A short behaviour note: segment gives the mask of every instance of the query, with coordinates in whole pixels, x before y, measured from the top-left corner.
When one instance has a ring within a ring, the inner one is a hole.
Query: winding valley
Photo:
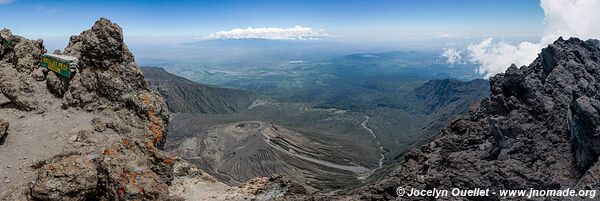
[[[381,157],[379,160],[379,166],[376,168],[371,170],[369,174],[364,177],[359,178],[361,179],[365,179],[373,173],[383,167],[383,162],[385,158],[385,150],[383,146],[381,146],[381,142],[380,141],[377,137],[373,130],[366,125],[370,118],[369,116],[364,116],[366,119],[361,124],[362,127],[366,130],[373,136],[373,140],[374,140],[381,151]]]

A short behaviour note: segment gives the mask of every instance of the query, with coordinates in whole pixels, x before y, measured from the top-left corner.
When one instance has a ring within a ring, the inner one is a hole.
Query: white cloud
[[[513,45],[502,42],[494,43],[492,38],[485,39],[481,43],[469,45],[467,49],[469,51],[470,61],[480,64],[479,73],[483,74],[486,78],[498,73],[503,72],[513,63],[518,66],[527,65],[533,61],[542,48],[554,42],[558,37],[562,36],[566,39],[570,37],[578,37],[582,39],[596,38],[600,38],[600,27],[596,22],[600,17],[600,1],[594,0],[541,0],[541,6],[544,11],[545,16],[544,23],[544,32],[540,41],[536,43],[528,42],[522,42],[516,45]]]
[[[454,36],[450,34],[446,33],[444,34],[442,34],[437,37],[439,38],[453,38]]]
[[[16,0],[0,0],[0,5],[3,4],[9,4],[15,1]]]
[[[443,51],[441,56],[448,58],[447,59],[447,63],[454,64],[458,64],[463,63],[461,54],[462,52],[457,49],[453,48],[444,48],[444,53]]]
[[[567,37],[573,36],[585,39],[600,37],[600,26],[598,26],[597,22],[600,17],[600,1],[594,0],[567,0],[563,1],[547,0],[542,0],[541,5],[545,14],[545,33],[542,42],[549,44],[555,40],[560,36]]]
[[[217,39],[259,39],[282,40],[303,40],[318,39],[328,37],[332,37],[332,35],[325,33],[324,30],[314,30],[309,27],[295,26],[291,28],[257,28],[249,27],[244,29],[240,28],[233,29],[228,31],[220,31],[201,38],[200,39],[208,40]]]
[[[467,47],[471,62],[479,63],[480,65],[478,72],[488,78],[500,72],[503,72],[513,63],[519,66],[531,63],[535,58],[542,47],[540,44],[536,44],[529,42],[522,42],[517,45],[513,45],[502,42],[494,43],[492,38],[488,38],[478,44],[472,44]]]

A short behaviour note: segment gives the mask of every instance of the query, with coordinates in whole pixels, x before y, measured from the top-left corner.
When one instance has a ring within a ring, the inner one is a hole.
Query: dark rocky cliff
[[[423,128],[419,134],[421,136],[420,144],[430,141],[433,136],[436,136],[441,128],[445,127],[448,122],[468,112],[471,107],[475,107],[482,100],[489,96],[489,84],[488,80],[478,79],[466,82],[462,81],[445,79],[443,80],[431,80],[415,90],[417,96],[424,104],[424,111],[429,117],[429,123]]]
[[[157,91],[165,100],[170,111],[176,113],[192,113],[215,114],[224,114],[246,110],[257,98],[258,96],[250,92],[233,89],[221,88],[214,86],[197,83],[182,77],[177,76],[170,73],[161,68],[153,67],[141,67],[145,78],[149,83],[151,88]]]
[[[441,113],[445,113],[462,114],[467,108],[471,106],[473,102],[472,100],[481,100],[485,98],[489,95],[489,84],[488,80],[478,79],[466,82],[457,80],[444,79],[442,80],[431,80],[415,90],[417,97],[425,102],[425,112],[429,114],[436,112]],[[453,111],[455,110],[463,110],[461,111]],[[453,110],[449,112],[446,110]],[[440,109],[444,109],[441,112]],[[446,107],[450,106],[450,108]]]
[[[452,122],[442,130],[440,135],[426,145],[411,150],[405,154],[403,162],[386,178],[372,185],[359,189],[354,197],[366,200],[395,199],[397,187],[412,187],[417,189],[488,188],[493,190],[506,189],[597,189],[600,185],[600,165],[597,161],[600,153],[600,114],[600,55],[599,42],[595,40],[584,41],[574,38],[567,40],[560,39],[542,50],[538,57],[532,64],[518,68],[513,65],[505,72],[490,78],[491,95],[466,115]],[[498,200],[498,196],[477,199]]]

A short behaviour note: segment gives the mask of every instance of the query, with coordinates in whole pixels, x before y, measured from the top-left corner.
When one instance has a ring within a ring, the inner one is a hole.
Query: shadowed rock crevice
[[[1,118],[0,119],[0,145],[4,144],[5,139],[8,134],[9,123],[5,120]]]
[[[572,115],[570,118],[571,134],[571,139],[575,147],[573,147],[577,161],[577,165],[580,170],[585,171],[594,163],[595,163],[600,152],[600,116],[598,112],[600,108],[600,101],[585,96],[583,96],[574,101],[572,108]]]

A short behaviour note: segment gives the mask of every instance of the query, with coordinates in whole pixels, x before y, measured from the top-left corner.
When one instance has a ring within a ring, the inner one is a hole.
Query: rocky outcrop
[[[2,29],[0,32],[0,90],[1,94],[10,100],[15,106],[25,110],[34,110],[38,109],[38,103],[35,94],[35,87],[32,86],[33,79],[28,75],[38,68],[41,57],[46,51],[42,44],[42,40],[35,41],[26,39],[22,37],[13,35],[8,29]]]
[[[207,186],[219,186],[210,195],[217,195],[232,192],[230,198],[236,200],[253,199],[257,196],[206,178],[206,173],[187,172],[180,169],[196,169],[184,161],[162,151],[166,137],[166,129],[169,113],[163,99],[148,86],[139,67],[124,42],[121,27],[102,17],[91,29],[71,38],[70,43],[62,54],[77,58],[77,64],[70,78],[63,77],[53,72],[43,71],[39,63],[42,55],[45,51],[41,40],[32,41],[13,35],[6,29],[0,31],[0,98],[4,101],[0,106],[0,116],[19,126],[9,137],[12,148],[27,146],[37,150],[19,149],[15,159],[0,155],[0,160],[9,162],[7,171],[12,175],[4,176],[0,188],[0,199],[11,200],[168,200],[195,199],[172,189],[186,189],[201,182]],[[41,155],[51,156],[26,166],[21,165],[17,168],[9,168],[23,160]],[[4,119],[0,119],[0,139],[5,137],[9,126]],[[44,139],[52,141],[49,145],[57,147],[39,146],[34,139]],[[17,175],[33,171],[32,177]],[[38,153],[46,149],[55,154]]]
[[[15,71],[12,67],[8,67],[8,65],[0,63],[0,92],[7,98],[17,107],[24,110],[34,110],[38,108],[38,98],[35,97],[36,88],[32,86],[32,79],[26,75],[21,74]]]
[[[106,108],[106,107],[117,108],[125,107],[130,108],[140,113],[144,114],[147,107],[145,101],[155,102],[158,97],[153,94],[149,94],[148,88],[141,71],[135,62],[133,56],[123,41],[123,36],[122,29],[117,25],[104,18],[96,22],[92,28],[83,32],[78,36],[72,36],[69,43],[63,54],[77,57],[79,60],[77,72],[75,77],[68,81],[68,90],[61,90],[62,84],[53,84],[51,90],[56,92],[55,94],[60,97],[64,96],[65,105],[83,107],[90,110]],[[156,113],[163,119],[167,119],[166,108],[160,107],[154,108]]]
[[[38,199],[47,200],[82,200],[91,192],[95,191],[98,180],[98,172],[95,165],[90,158],[84,158],[87,156],[75,155],[67,156],[58,157],[49,164],[42,167],[35,182],[31,188],[31,196]]]
[[[448,189],[457,188],[466,189],[479,188],[495,190],[502,189],[594,189],[600,187],[600,165],[596,162],[600,153],[597,147],[599,142],[598,114],[600,95],[600,49],[596,40],[584,41],[574,38],[565,41],[561,38],[541,51],[539,56],[532,64],[518,68],[513,65],[505,72],[490,78],[491,95],[467,115],[453,121],[443,129],[440,135],[428,144],[405,153],[403,162],[387,177],[375,184],[360,189],[355,197],[367,200],[374,199],[395,199],[397,187],[410,187],[418,189]],[[495,200],[500,198],[493,196],[479,199],[488,199]]]
[[[151,88],[157,91],[165,100],[170,111],[176,113],[192,113],[215,114],[224,114],[238,112],[246,110],[258,97],[258,96],[250,92],[234,89],[221,88],[214,86],[196,83],[185,78],[174,75],[161,68],[153,67],[141,67],[145,77],[149,83]]]
[[[8,63],[13,65],[15,69],[19,72],[30,74],[36,69],[38,68],[41,57],[46,51],[43,45],[43,40],[29,40],[22,37],[13,35],[8,29],[2,29],[0,32],[0,62]]]
[[[173,180],[172,184],[169,188],[169,193],[188,200],[273,200],[284,197],[288,197],[299,193],[303,193],[304,188],[291,182],[285,177],[278,175],[274,175],[271,177],[258,177],[242,184],[238,187],[230,187],[216,181],[216,179],[192,165],[182,160],[177,159],[173,169],[179,177]]]
[[[82,153],[53,162],[41,168],[31,191],[31,196],[40,199],[56,197],[68,197],[78,200],[90,195],[110,199],[163,199],[168,185],[172,179],[172,157],[160,152],[165,139],[165,128],[168,118],[168,113],[162,100],[158,95],[150,91],[144,80],[140,70],[123,41],[122,31],[119,26],[103,18],[96,22],[92,29],[85,31],[80,36],[73,36],[63,54],[75,56],[79,61],[75,76],[69,79],[50,73],[47,78],[48,90],[63,100],[63,107],[81,107],[88,111],[115,111],[116,118],[113,122],[124,122],[129,129],[124,129],[104,143],[94,144],[95,150]],[[74,189],[60,189],[46,197],[49,188],[56,189],[51,184],[63,187],[73,186]],[[65,175],[63,180],[56,176],[57,172]],[[97,127],[97,120],[93,119],[91,123]],[[76,160],[84,162],[72,163],[67,160]],[[96,172],[81,175],[85,172]],[[88,182],[83,186],[80,182]],[[61,168],[52,168],[53,165]]]
[[[92,113],[104,113],[114,117],[113,121],[126,128],[103,136],[97,136],[84,132],[76,140],[88,136],[87,144],[75,152],[46,160],[44,164],[37,168],[37,177],[23,196],[34,199],[53,200],[82,200],[90,196],[107,199],[157,199],[165,194],[167,184],[172,180],[171,157],[159,151],[163,144],[168,114],[161,97],[150,91],[144,80],[140,70],[124,43],[121,28],[106,19],[100,19],[91,29],[73,37],[64,54],[74,56],[79,59],[75,75],[71,78],[61,77],[52,72],[47,74],[40,70],[40,58],[45,51],[41,40],[31,41],[18,36],[14,36],[6,29],[0,31],[0,90],[14,108],[25,111],[45,112],[51,103],[46,103],[45,94],[52,93],[63,102],[63,108],[75,107],[84,109]],[[7,124],[2,120],[2,130],[1,137],[5,137]],[[48,111],[47,115],[52,116],[55,111]],[[20,118],[27,118],[26,112]],[[107,141],[102,142],[99,137]]]

